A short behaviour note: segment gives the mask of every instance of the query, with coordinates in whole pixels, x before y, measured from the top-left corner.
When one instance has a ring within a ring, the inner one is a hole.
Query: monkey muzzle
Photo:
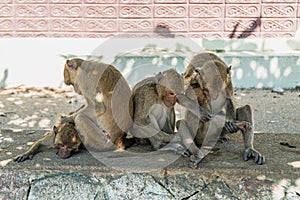
[[[59,149],[56,154],[60,156],[60,158],[65,159],[69,158],[72,154],[72,149],[69,149],[65,144],[63,147],[62,145]]]

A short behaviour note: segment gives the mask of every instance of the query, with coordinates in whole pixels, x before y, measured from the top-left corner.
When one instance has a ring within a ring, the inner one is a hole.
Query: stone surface
[[[178,156],[168,152],[155,152],[149,155],[150,147],[134,146],[127,151],[110,154],[100,153],[106,160],[97,160],[95,154],[83,149],[77,154],[68,159],[63,160],[58,157],[53,149],[46,152],[39,153],[30,160],[20,163],[14,163],[10,159],[28,148],[31,143],[41,137],[53,124],[60,112],[66,113],[78,106],[75,102],[69,105],[70,99],[77,100],[69,91],[65,91],[58,89],[40,89],[33,88],[26,90],[21,88],[17,89],[2,90],[0,94],[0,111],[4,113],[0,117],[0,199],[56,199],[60,198],[71,199],[191,199],[254,199],[298,199],[300,192],[300,163],[298,155],[300,151],[299,122],[299,91],[286,91],[282,94],[273,93],[269,90],[237,90],[235,94],[238,105],[251,104],[254,110],[255,128],[255,148],[261,152],[266,158],[266,164],[259,166],[251,160],[244,162],[242,158],[243,145],[241,134],[230,135],[230,142],[218,144],[215,151],[209,154],[201,163],[198,169],[189,169],[187,158]],[[176,156],[173,162],[154,169],[148,167],[158,154],[161,164],[166,159]],[[280,141],[297,146],[295,149],[280,145]],[[139,166],[137,160],[147,159],[149,161]],[[135,155],[129,153],[135,152]]]
[[[63,199],[67,197],[69,199],[95,199],[97,196],[97,190],[103,186],[99,180],[92,178],[88,176],[84,176],[79,174],[65,173],[67,174],[56,174],[42,177],[42,178],[34,180],[31,185],[29,194],[28,196],[28,200],[38,200],[46,198],[49,199]]]

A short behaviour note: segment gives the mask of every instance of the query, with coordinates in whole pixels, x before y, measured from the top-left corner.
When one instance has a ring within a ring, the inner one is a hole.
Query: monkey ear
[[[58,133],[58,128],[55,126],[53,126],[53,131],[55,135]]]
[[[66,63],[67,66],[72,69],[77,69],[78,68],[77,63],[73,60],[67,60]]]
[[[156,79],[157,83],[161,83],[162,79],[163,81],[164,76],[162,72],[160,72],[155,76],[157,80]]]
[[[230,64],[227,69],[227,74],[230,73],[232,66]]]

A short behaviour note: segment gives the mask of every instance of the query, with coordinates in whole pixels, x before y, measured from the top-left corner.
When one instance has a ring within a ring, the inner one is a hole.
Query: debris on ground
[[[278,86],[275,86],[272,90],[273,93],[276,93],[282,95],[284,94],[284,89]]]

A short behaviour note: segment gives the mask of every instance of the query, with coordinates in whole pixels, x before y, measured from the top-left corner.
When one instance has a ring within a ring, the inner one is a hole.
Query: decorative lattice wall
[[[0,0],[0,37],[82,37],[86,38],[93,37],[111,37],[119,35],[126,37],[147,37],[152,36],[155,31],[161,35],[168,37],[221,38],[237,37],[244,38],[262,37],[260,38],[279,37],[292,37],[300,26],[300,0]]]

